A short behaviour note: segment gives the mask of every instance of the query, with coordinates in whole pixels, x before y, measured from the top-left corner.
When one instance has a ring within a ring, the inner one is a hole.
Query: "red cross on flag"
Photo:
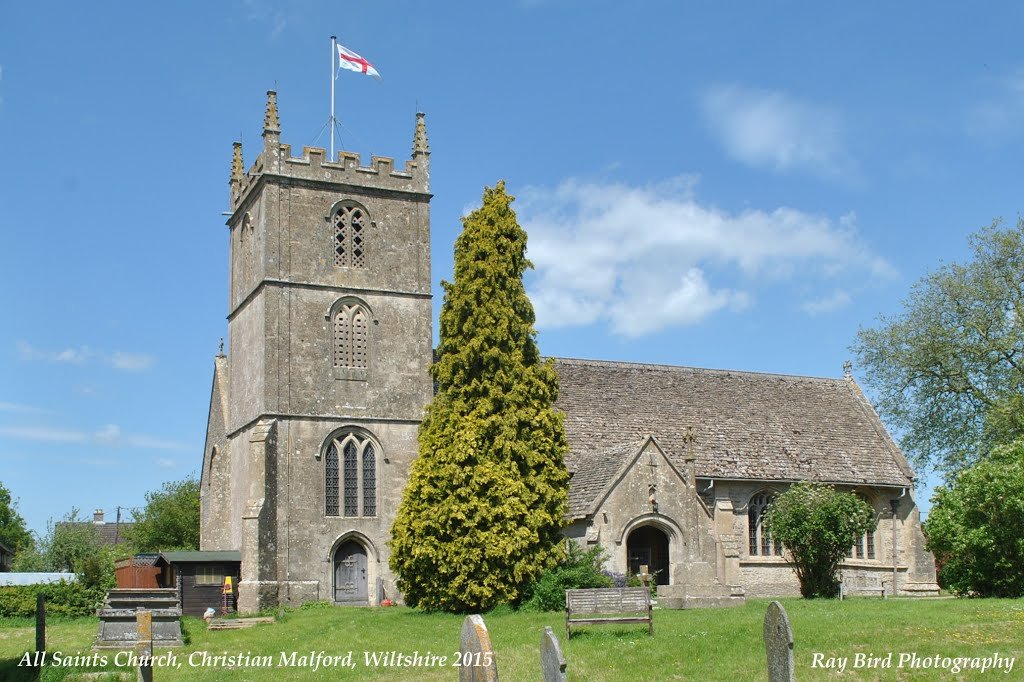
[[[338,44],[339,64],[341,68],[358,72],[368,75],[381,80],[381,77],[377,70],[365,59],[356,53]]]

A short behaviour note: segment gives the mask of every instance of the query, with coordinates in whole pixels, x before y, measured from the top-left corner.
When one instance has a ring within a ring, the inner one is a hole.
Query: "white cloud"
[[[10,402],[0,402],[0,412],[9,412],[25,414],[51,414],[53,411],[38,407]]]
[[[290,17],[273,3],[262,0],[242,0],[246,10],[246,19],[252,22],[266,24],[270,29],[270,39],[277,39],[290,23]]]
[[[160,458],[156,460],[157,466],[161,468],[168,469],[175,468],[178,464],[173,460],[164,458]]]
[[[154,364],[155,360],[153,356],[142,353],[131,353],[119,351],[115,351],[108,358],[109,363],[115,368],[123,371],[136,372],[147,370]]]
[[[1001,139],[1005,137],[1016,137],[1024,133],[1024,67],[1018,67],[1013,73],[997,78],[993,84],[993,90],[990,96],[971,107],[967,113],[967,130],[970,135],[981,138],[994,139]]]
[[[754,305],[753,289],[796,282],[804,288],[836,287],[844,278],[870,279],[891,276],[895,269],[865,246],[857,236],[855,215],[848,214],[836,220],[786,207],[730,213],[698,201],[691,176],[643,187],[567,180],[554,189],[528,188],[520,192],[518,212],[529,235],[529,256],[536,269],[527,282],[541,328],[580,326],[600,322],[623,336],[638,336],[666,327],[694,324],[719,311],[739,311]]]
[[[83,431],[42,426],[24,427],[0,427],[0,434],[21,440],[42,442],[81,443],[90,442],[95,445],[112,448],[133,448],[151,450],[188,450],[189,446],[180,442],[162,439],[147,435],[126,433],[117,424],[107,424],[90,433]]]
[[[59,350],[46,350],[40,349],[21,339],[16,345],[22,359],[28,361],[39,361],[82,365],[95,359],[117,370],[129,372],[139,372],[147,370],[155,363],[155,358],[150,354],[120,351],[107,352],[95,350],[87,346],[69,347]]]
[[[0,434],[23,440],[46,442],[76,443],[85,441],[89,438],[85,433],[77,431],[45,427],[0,427]]]
[[[43,351],[22,340],[16,343],[20,356],[25,360],[39,360],[57,363],[63,363],[82,364],[94,354],[88,346],[70,347],[55,351]]]
[[[108,424],[97,431],[94,435],[95,440],[100,443],[109,445],[118,443],[122,438],[122,433],[119,426],[112,424]]]
[[[843,290],[838,289],[828,296],[816,299],[806,301],[801,305],[801,309],[811,315],[833,312],[844,307],[850,303],[852,299],[849,293]]]
[[[708,125],[733,157],[743,163],[755,167],[765,167],[781,172],[804,170],[827,176],[849,175],[854,172],[853,164],[844,148],[842,119],[835,111],[798,99],[779,91],[754,89],[733,85],[719,85],[706,91],[700,101]]]

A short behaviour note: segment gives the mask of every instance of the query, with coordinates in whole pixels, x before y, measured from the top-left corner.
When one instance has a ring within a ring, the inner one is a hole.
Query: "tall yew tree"
[[[533,308],[521,280],[530,263],[525,256],[527,235],[519,225],[502,181],[494,188],[485,188],[482,207],[463,218],[464,230],[455,243],[454,283],[442,282],[446,294],[440,316],[440,343],[431,372],[437,389],[419,430],[419,457],[415,460],[392,531],[390,564],[408,605],[425,609],[457,612],[484,611],[498,604],[518,602],[523,588],[557,563],[562,553],[560,541],[566,504],[568,475],[562,458],[567,448],[561,414],[551,406],[557,397],[557,377],[550,362],[541,360],[535,339]]]

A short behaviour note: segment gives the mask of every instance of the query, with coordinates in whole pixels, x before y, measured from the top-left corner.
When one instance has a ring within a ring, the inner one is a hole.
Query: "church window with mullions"
[[[336,267],[349,267],[360,268],[365,267],[367,234],[371,224],[365,209],[355,204],[344,203],[335,210],[332,216],[332,224],[334,228],[334,262]]]
[[[325,455],[325,512],[326,516],[365,517],[376,516],[377,507],[376,500],[377,493],[376,476],[377,453],[374,443],[367,437],[354,433],[342,433],[328,443]]]
[[[752,497],[748,505],[748,552],[750,556],[782,556],[783,549],[782,543],[772,539],[770,533],[763,523],[766,510],[772,499],[768,493],[760,493]]]

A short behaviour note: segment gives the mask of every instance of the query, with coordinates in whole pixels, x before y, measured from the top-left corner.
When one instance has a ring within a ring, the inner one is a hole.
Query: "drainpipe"
[[[897,596],[898,553],[897,540],[897,512],[900,501],[907,493],[907,488],[903,488],[900,496],[890,500],[892,515],[892,551],[893,565],[892,596]]]

